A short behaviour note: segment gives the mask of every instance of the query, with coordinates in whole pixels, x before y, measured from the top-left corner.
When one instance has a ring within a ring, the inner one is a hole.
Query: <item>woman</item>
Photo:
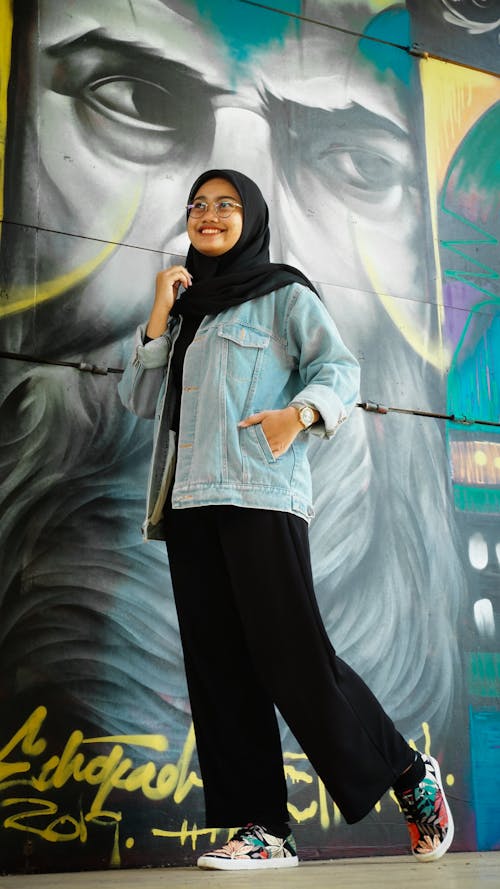
[[[335,653],[325,632],[314,595],[308,543],[308,523],[313,515],[307,445],[310,433],[331,439],[352,408],[358,393],[359,369],[309,280],[297,269],[269,262],[268,210],[258,186],[242,174],[231,170],[211,170],[201,175],[191,189],[187,209],[187,230],[191,243],[185,266],[174,266],[159,273],[150,321],[138,330],[136,348],[119,387],[124,405],[140,416],[157,417],[144,533],[147,538],[166,539],[205,796],[207,825],[225,827],[244,825],[229,843],[198,858],[200,867],[219,869],[286,867],[299,863],[288,823],[287,798],[275,704],[349,824],[362,819],[389,787],[394,787],[409,827],[413,855],[422,862],[441,858],[453,839],[453,824],[435,759],[412,751],[361,679]]]

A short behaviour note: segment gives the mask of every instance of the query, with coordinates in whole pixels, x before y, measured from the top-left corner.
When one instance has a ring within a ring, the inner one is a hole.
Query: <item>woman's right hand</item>
[[[165,332],[170,312],[176,300],[178,289],[181,284],[187,289],[192,283],[192,277],[185,267],[178,265],[170,267],[159,272],[156,277],[155,299],[147,327],[146,332],[149,337],[155,338]]]

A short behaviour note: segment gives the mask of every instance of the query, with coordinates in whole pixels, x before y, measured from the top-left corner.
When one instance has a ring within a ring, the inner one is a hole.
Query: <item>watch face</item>
[[[306,428],[313,424],[314,418],[314,413],[311,407],[306,406],[301,409],[300,413],[300,417],[301,421]]]

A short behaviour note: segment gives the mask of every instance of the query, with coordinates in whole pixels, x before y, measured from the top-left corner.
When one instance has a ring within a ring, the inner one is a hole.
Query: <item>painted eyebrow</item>
[[[325,108],[321,106],[307,105],[291,97],[274,95],[271,90],[266,89],[264,93],[264,99],[270,110],[277,105],[291,110],[296,109],[297,113],[304,116],[308,115],[320,123],[325,120],[329,129],[338,126],[341,132],[343,126],[349,127],[349,133],[356,132],[363,134],[368,133],[382,133],[391,135],[400,140],[408,140],[411,127],[407,128],[391,119],[373,111],[367,106],[355,101],[345,108]]]
[[[97,28],[81,34],[73,39],[66,39],[47,47],[45,51],[48,56],[58,59],[63,59],[75,55],[98,51],[104,57],[115,63],[123,74],[121,67],[124,60],[132,64],[131,74],[144,74],[142,66],[146,63],[152,69],[156,71],[160,78],[166,82],[169,76],[176,75],[189,77],[202,83],[204,87],[212,96],[226,94],[228,91],[207,82],[202,73],[194,68],[179,61],[166,57],[157,49],[139,42],[117,39],[109,36],[103,28]]]
[[[346,121],[355,130],[364,131],[367,129],[372,132],[383,132],[394,136],[399,139],[403,139],[408,138],[408,131],[401,126],[390,119],[379,114],[373,111],[366,106],[355,102],[353,102],[347,109],[333,109],[332,113],[336,115],[336,119],[340,121]]]

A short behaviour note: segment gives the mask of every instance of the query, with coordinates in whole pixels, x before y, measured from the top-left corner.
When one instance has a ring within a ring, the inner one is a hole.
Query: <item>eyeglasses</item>
[[[229,218],[236,208],[244,209],[241,204],[231,200],[225,199],[221,199],[221,200],[210,202],[200,200],[186,206],[186,209],[189,215],[194,218],[200,218],[206,213],[211,205],[213,208],[216,215],[220,218]]]

